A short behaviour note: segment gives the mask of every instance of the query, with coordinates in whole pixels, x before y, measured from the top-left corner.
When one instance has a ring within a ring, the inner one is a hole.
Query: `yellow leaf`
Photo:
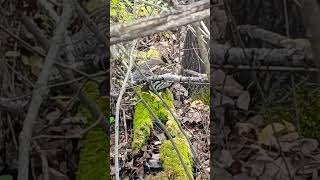
[[[258,134],[258,142],[260,143],[264,143],[264,142],[277,134],[282,133],[287,133],[295,131],[295,128],[293,124],[289,122],[285,121],[282,121],[282,123],[278,122],[275,122],[268,125]]]
[[[196,100],[192,102],[191,105],[192,108],[195,108],[200,105],[203,105],[203,102],[200,100]]]

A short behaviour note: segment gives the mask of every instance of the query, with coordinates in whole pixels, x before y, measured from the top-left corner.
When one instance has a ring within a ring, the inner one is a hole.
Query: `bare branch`
[[[132,40],[137,38],[144,37],[150,35],[167,30],[182,26],[202,20],[210,16],[210,2],[208,0],[204,1],[199,1],[190,5],[184,7],[179,10],[176,10],[168,14],[161,15],[154,17],[141,19],[131,23],[127,24],[122,24],[114,25],[110,30],[110,45],[118,43]]]
[[[132,48],[129,54],[129,64],[126,75],[125,76],[124,81],[119,94],[116,105],[116,111],[115,130],[115,160],[116,176],[116,180],[120,180],[119,173],[119,154],[118,149],[119,151],[119,144],[118,146],[119,140],[119,125],[120,109],[121,101],[124,93],[126,89],[127,83],[129,79],[131,72],[132,66],[133,68],[134,59],[132,55],[134,51],[136,45],[136,41],[134,41],[132,47]]]
[[[31,102],[26,117],[24,121],[22,130],[20,134],[19,154],[18,167],[18,180],[27,180],[29,175],[29,155],[31,148],[31,144],[30,143],[34,125],[37,119],[39,112],[40,107],[44,98],[48,95],[47,86],[47,82],[49,78],[51,70],[54,64],[54,60],[55,60],[60,50],[60,45],[63,41],[63,36],[66,29],[71,19],[72,14],[72,10],[70,5],[68,1],[64,1],[63,12],[61,16],[61,20],[58,25],[56,31],[55,35],[52,40],[52,43],[45,60],[42,71],[40,73],[33,92]]]

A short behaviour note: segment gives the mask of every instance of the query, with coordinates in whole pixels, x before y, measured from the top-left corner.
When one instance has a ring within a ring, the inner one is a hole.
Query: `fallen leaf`
[[[295,131],[295,129],[294,125],[286,121],[284,121],[281,123],[277,122],[273,123],[270,124],[265,127],[258,135],[258,141],[259,143],[263,143],[267,140],[272,137],[276,134],[284,132],[288,132],[287,133]],[[274,131],[273,129],[274,127]]]
[[[248,91],[245,91],[238,97],[237,102],[237,107],[243,110],[246,110],[247,111],[249,107],[250,101],[250,95]]]

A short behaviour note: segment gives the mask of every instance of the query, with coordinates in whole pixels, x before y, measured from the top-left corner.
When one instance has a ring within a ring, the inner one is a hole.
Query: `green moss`
[[[109,141],[105,131],[98,126],[89,131],[81,140],[80,142],[82,146],[80,153],[80,158],[79,167],[77,173],[77,180],[97,179],[101,179],[101,180],[109,178],[110,174],[109,161]],[[105,116],[107,117],[109,112],[109,105],[107,100],[99,95],[98,85],[93,82],[88,82],[85,86],[83,90],[85,91],[87,95],[90,99],[95,101]],[[96,119],[92,117],[89,111],[81,105],[78,111],[78,116],[86,117],[88,121],[87,127],[96,121]]]
[[[177,137],[184,138],[184,137],[183,133],[180,130],[177,123],[176,122],[171,114],[169,114],[167,124],[166,122],[166,127],[172,137]],[[170,113],[169,110],[168,113]]]
[[[151,92],[141,92],[141,88],[137,90],[152,110],[166,126],[166,127],[170,134],[174,139],[186,165],[191,175],[192,173],[192,157],[191,150],[187,142],[170,112],[166,108],[161,101],[156,95]],[[160,173],[155,176],[150,176],[146,179],[165,180],[171,179],[184,180],[189,178],[185,172],[176,152],[173,147],[170,141],[166,139],[163,143],[160,148],[160,159],[162,160],[164,167],[164,172]],[[140,101],[136,106],[134,117],[134,132],[133,147],[134,151],[138,151],[147,141],[151,133],[153,127],[151,115]],[[173,103],[173,94],[167,89],[161,93],[161,97],[165,100],[169,107],[174,111],[175,109]]]
[[[153,128],[153,124],[152,119],[149,112],[148,111],[144,106],[142,102],[139,102],[136,106],[134,115],[133,126],[134,134],[133,141],[132,145],[133,151],[139,151],[142,146],[143,146],[150,136],[151,130]],[[142,95],[144,99],[146,99],[150,96],[147,94],[143,93]]]
[[[167,141],[164,141],[160,148],[160,159],[162,160],[163,164],[164,170],[168,175],[171,179],[179,180],[183,180],[188,179],[187,173],[185,172],[183,167],[173,146],[169,140],[165,140]],[[190,174],[192,175],[192,164],[193,166],[192,158],[192,154],[189,146],[186,140],[182,138],[174,138],[174,140],[178,148],[179,152],[180,152]]]
[[[192,100],[201,100],[204,104],[209,105],[210,105],[210,89],[208,88],[202,88],[201,90],[193,92],[191,95]]]
[[[106,137],[106,133],[101,129],[97,128],[88,132],[86,136],[81,142],[83,145],[80,155],[80,161],[78,170],[77,175],[77,180],[99,179],[104,180],[108,179],[109,177],[109,173],[108,158],[107,156],[109,147],[107,144]]]
[[[319,90],[311,92],[315,88],[299,87],[296,92],[297,92],[297,102],[299,113],[299,118],[300,122],[301,132],[304,137],[315,138],[320,138],[320,92]],[[260,112],[264,118],[268,120],[266,123],[274,122],[278,122],[284,120],[297,124],[296,123],[294,100],[292,96],[288,100],[280,104],[267,104],[261,107],[260,108]]]
[[[142,102],[140,102],[136,104],[133,123],[133,127],[134,135],[133,140],[132,147],[134,151],[139,151],[141,148],[147,141],[151,133],[153,126],[152,116],[149,112],[145,107]],[[166,124],[169,119],[173,119],[173,118],[170,113],[165,107],[162,103],[158,96],[157,96],[151,92],[141,92],[141,89],[136,90],[143,98],[146,102],[150,108],[152,110],[162,123]],[[174,109],[173,102],[172,104],[173,97],[172,93],[168,90],[165,90],[161,95],[162,97],[170,107]]]

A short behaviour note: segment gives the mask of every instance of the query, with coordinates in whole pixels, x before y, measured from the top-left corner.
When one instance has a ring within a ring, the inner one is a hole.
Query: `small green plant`
[[[115,119],[112,115],[109,119],[109,123],[112,124],[114,124],[115,123]]]

